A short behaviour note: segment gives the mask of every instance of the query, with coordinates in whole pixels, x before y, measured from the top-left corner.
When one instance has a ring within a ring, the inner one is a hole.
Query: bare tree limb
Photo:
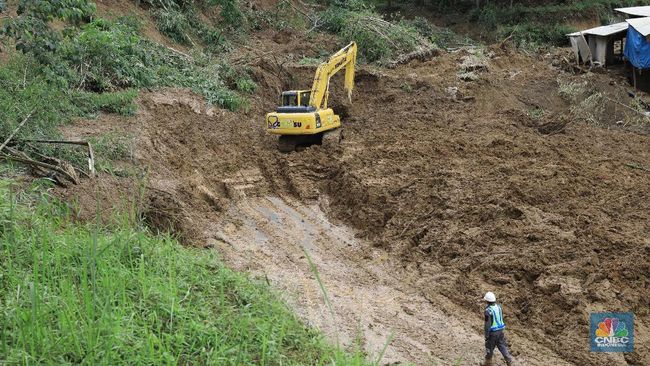
[[[61,144],[69,144],[76,145],[87,146],[88,150],[88,156],[87,154],[88,162],[88,169],[91,176],[93,176],[96,174],[94,152],[90,143],[90,142],[82,140],[59,140],[37,139],[23,139],[19,141],[28,142],[42,143]],[[84,174],[89,175],[85,171]]]
[[[0,153],[15,135],[23,126],[31,116],[33,114],[34,110],[32,110],[14,130],[0,146]]]
[[[2,154],[1,157],[5,159],[14,161],[22,163],[29,165],[47,169],[55,172],[60,174],[73,183],[76,184],[78,183],[78,179],[74,177],[64,170],[54,165],[37,161],[32,159],[16,156],[6,154]]]

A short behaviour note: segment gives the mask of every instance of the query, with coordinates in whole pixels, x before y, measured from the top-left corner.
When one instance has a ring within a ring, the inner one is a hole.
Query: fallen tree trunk
[[[394,68],[400,65],[405,64],[415,59],[422,61],[425,61],[439,55],[440,51],[437,47],[421,47],[416,50],[406,54],[402,54],[394,60],[384,65],[388,68]]]

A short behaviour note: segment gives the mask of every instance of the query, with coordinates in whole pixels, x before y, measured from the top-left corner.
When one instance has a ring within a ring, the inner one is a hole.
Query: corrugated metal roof
[[[626,31],[628,27],[628,22],[623,22],[597,27],[569,34],[566,36],[577,36],[581,34],[579,33],[601,36],[606,36],[614,34],[621,32]]]
[[[626,14],[634,16],[640,16],[645,17],[650,16],[650,6],[638,6],[636,7],[635,7],[616,8],[615,11]]]
[[[650,18],[646,17],[647,18],[640,18],[628,19],[627,22],[631,26],[645,37],[647,37],[650,33]]]

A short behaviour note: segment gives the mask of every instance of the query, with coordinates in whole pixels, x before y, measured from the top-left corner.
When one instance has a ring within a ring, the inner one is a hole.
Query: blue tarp
[[[631,26],[629,26],[628,29],[624,52],[625,56],[633,66],[639,69],[645,69],[650,68],[650,42],[647,41],[646,38]]]

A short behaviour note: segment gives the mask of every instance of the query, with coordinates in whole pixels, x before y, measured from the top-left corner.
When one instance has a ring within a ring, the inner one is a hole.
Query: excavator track
[[[279,137],[278,144],[278,150],[283,153],[287,153],[295,151],[298,144],[298,141],[297,136],[289,135],[283,135]]]
[[[340,144],[343,139],[343,133],[341,127],[333,130],[327,131],[322,134],[321,146],[326,149],[331,149],[335,148]]]
[[[300,151],[307,147],[314,145],[320,145],[324,148],[329,149],[335,148],[339,145],[343,138],[343,134],[341,128],[337,128],[337,129],[324,132],[319,134],[309,135],[281,135],[278,140],[278,150],[283,153],[289,153],[295,151]]]

